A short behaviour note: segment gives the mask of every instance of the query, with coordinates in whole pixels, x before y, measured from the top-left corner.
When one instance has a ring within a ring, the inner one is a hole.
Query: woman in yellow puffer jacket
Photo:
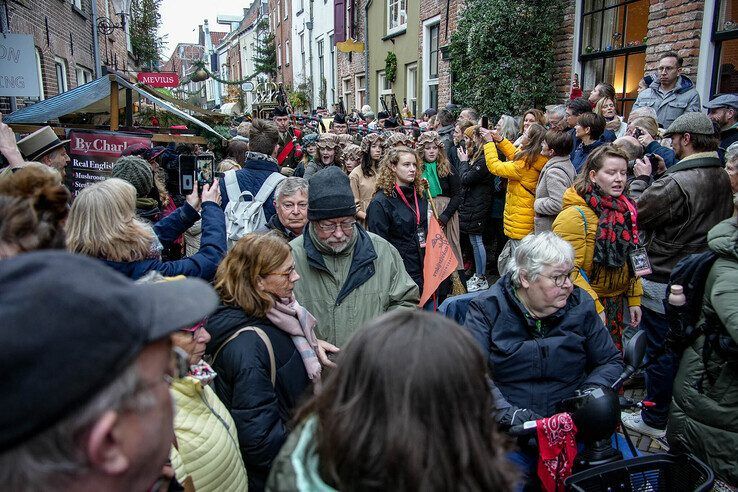
[[[217,376],[210,366],[201,359],[210,336],[202,322],[193,327],[174,333],[172,339],[175,349],[186,352],[190,366],[188,376],[173,381],[170,391],[175,405],[174,428],[176,441],[170,452],[170,459],[177,480],[185,489],[199,492],[234,491],[246,491],[248,487],[246,469],[241,456],[236,426],[228,410],[208,384]]]
[[[508,179],[504,213],[504,234],[509,239],[498,260],[499,275],[504,275],[509,267],[509,262],[519,241],[524,237],[534,231],[534,222],[535,214],[534,207],[536,188],[541,171],[549,158],[541,154],[543,141],[546,131],[544,127],[538,124],[532,124],[524,136],[520,149],[514,147],[512,143],[494,130],[482,130],[485,139],[484,152],[487,167],[491,174]],[[500,161],[498,150],[503,153],[507,161]]]
[[[579,268],[579,275],[575,277],[574,283],[589,293],[595,301],[596,307],[618,348],[622,350],[622,333],[625,327],[624,308],[627,301],[630,317],[630,326],[638,326],[641,317],[640,300],[643,291],[640,278],[634,274],[630,257],[639,246],[636,205],[624,195],[628,157],[620,150],[610,145],[605,145],[592,152],[572,187],[566,190],[563,197],[563,209],[553,223],[552,230],[572,245],[575,251],[575,268]]]

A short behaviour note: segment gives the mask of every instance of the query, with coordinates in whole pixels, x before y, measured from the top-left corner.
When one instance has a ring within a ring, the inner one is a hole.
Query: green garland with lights
[[[209,70],[203,60],[198,60],[193,62],[193,69],[186,79],[180,81],[179,87],[180,86],[186,85],[193,81],[194,74],[201,70],[202,70],[211,78],[221,83],[229,85],[240,85],[251,80],[257,76],[254,75],[237,80],[226,80],[219,77]]]

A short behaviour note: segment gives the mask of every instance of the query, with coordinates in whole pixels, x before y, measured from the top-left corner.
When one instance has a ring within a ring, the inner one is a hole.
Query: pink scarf
[[[321,373],[321,365],[317,356],[318,342],[314,330],[317,320],[303,307],[293,297],[276,299],[274,305],[267,313],[267,318],[277,327],[290,335],[302,359],[309,377],[314,383],[319,384]]]

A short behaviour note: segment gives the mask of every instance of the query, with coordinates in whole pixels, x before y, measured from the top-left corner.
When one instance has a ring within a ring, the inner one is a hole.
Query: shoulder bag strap
[[[255,198],[255,201],[265,203],[267,199],[272,192],[281,181],[287,177],[277,172],[274,172],[265,180],[258,192]]]
[[[236,170],[229,170],[224,173],[224,177],[226,186],[226,190],[228,198],[230,202],[237,202],[240,196],[241,192],[236,175]]]
[[[576,208],[580,214],[583,220],[584,228],[584,234],[585,232],[584,239],[586,245],[586,238],[588,231],[588,224],[585,213],[584,212],[581,208],[577,206]],[[579,268],[579,273],[589,284],[589,280],[587,275],[583,268]]]
[[[267,349],[270,361],[270,379],[273,387],[275,386],[276,378],[276,364],[274,352],[272,344],[269,338],[261,328],[255,327],[244,327],[235,332],[222,343],[213,356],[212,361],[214,363],[222,349],[230,342],[240,335],[242,333],[246,331],[253,331],[261,338]]]

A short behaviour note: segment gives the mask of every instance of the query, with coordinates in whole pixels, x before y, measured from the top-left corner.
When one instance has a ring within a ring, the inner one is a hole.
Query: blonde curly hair
[[[393,167],[398,164],[401,155],[406,154],[412,155],[415,159],[418,170],[415,177],[414,186],[417,192],[423,194],[422,181],[420,169],[421,161],[415,152],[411,148],[404,146],[390,148],[387,152],[380,163],[379,173],[377,180],[377,191],[383,191],[387,196],[391,196],[394,191],[396,180],[396,175]]]

